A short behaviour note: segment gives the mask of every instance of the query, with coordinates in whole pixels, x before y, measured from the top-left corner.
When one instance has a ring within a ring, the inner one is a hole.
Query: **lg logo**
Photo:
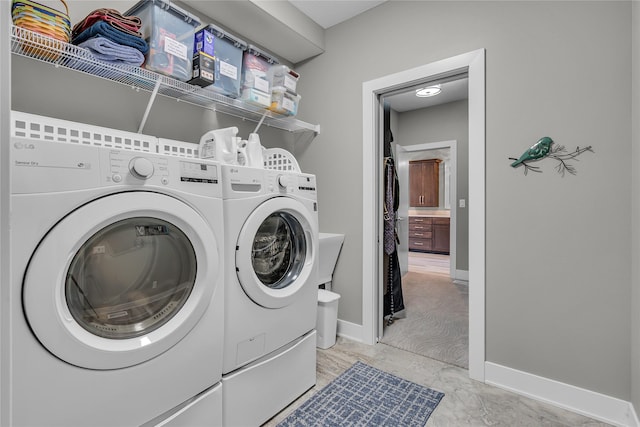
[[[25,144],[21,142],[17,142],[13,144],[16,149],[28,149],[33,150],[36,148],[34,144]]]

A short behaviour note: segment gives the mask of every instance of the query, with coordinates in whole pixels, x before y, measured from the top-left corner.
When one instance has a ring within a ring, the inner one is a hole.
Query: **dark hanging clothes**
[[[394,320],[394,314],[404,309],[399,261],[397,251],[396,215],[399,186],[393,157],[385,158],[385,181],[385,198],[383,220],[384,218],[384,227],[383,246],[385,255],[388,257],[387,267],[386,290],[384,297],[383,307],[384,317],[389,316],[388,322],[389,326]]]
[[[383,308],[384,316],[389,316],[386,324],[390,325],[394,320],[394,314],[404,309],[401,281],[401,275],[397,250],[398,240],[396,230],[396,220],[399,203],[399,185],[391,145],[393,137],[390,127],[390,108],[385,104],[384,113],[384,186],[385,190],[383,219],[384,219],[383,243],[384,253],[387,258],[386,290],[384,294]]]
[[[389,265],[387,277],[387,291],[384,297],[383,306],[384,316],[390,316],[388,324],[392,324],[394,314],[405,309],[401,284],[401,275],[399,261],[397,254],[397,252],[395,252],[389,256]]]

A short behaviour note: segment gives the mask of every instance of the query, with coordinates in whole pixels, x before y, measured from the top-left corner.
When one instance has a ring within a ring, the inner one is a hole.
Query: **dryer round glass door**
[[[173,197],[152,192],[129,192],[110,195],[93,201],[72,212],[56,224],[42,240],[34,253],[26,270],[23,291],[23,303],[27,319],[38,340],[55,356],[71,364],[92,369],[117,369],[135,365],[153,358],[175,345],[189,333],[202,317],[216,293],[221,266],[216,237],[205,219],[187,204]]]
[[[196,272],[196,254],[187,236],[178,228],[169,222],[149,217],[135,217],[116,222],[98,231],[81,246],[72,260],[65,280],[65,295],[67,306],[76,322],[86,330],[100,337],[122,339],[145,335],[166,323],[182,308],[195,284]]]
[[[240,233],[236,248],[236,266],[238,279],[244,291],[255,303],[268,308],[281,308],[295,301],[301,288],[309,283],[310,276],[315,270],[315,241],[313,237],[316,233],[313,220],[306,207],[299,201],[285,197],[278,197],[268,200],[256,208],[246,221]]]

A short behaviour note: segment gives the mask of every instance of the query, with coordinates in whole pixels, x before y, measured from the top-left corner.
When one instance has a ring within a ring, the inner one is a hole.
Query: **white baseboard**
[[[485,362],[485,382],[492,385],[577,413],[618,426],[640,427],[633,405],[629,402],[602,394],[525,372],[506,367],[490,362]]]
[[[357,342],[365,342],[363,335],[363,326],[359,325],[346,321],[338,319],[337,324],[337,335],[344,337]]]
[[[455,270],[455,280],[465,281],[468,282],[469,280],[469,274],[468,270]]]

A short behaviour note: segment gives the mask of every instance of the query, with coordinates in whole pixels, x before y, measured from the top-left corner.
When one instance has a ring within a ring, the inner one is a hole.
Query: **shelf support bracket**
[[[138,133],[142,133],[142,131],[146,123],[151,108],[154,102],[161,84],[162,78],[160,75],[157,80],[149,100],[144,114],[142,120],[138,129]]]

